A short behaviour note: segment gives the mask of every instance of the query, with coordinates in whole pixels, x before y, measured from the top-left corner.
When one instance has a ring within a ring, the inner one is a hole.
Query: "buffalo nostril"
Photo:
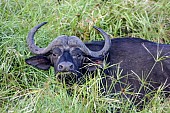
[[[60,64],[58,67],[59,70],[62,70],[63,68],[62,64],[61,66]]]
[[[58,71],[70,71],[74,70],[74,64],[70,62],[60,62],[62,63],[58,64],[58,68],[57,66]]]
[[[73,70],[74,68],[74,66],[72,65],[70,65],[70,70]]]

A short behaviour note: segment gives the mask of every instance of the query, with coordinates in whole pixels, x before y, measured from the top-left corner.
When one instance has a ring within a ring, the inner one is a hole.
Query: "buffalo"
[[[105,40],[103,41],[95,41],[84,43],[76,36],[69,36],[63,35],[56,38],[45,48],[40,48],[35,44],[34,39],[34,35],[40,27],[48,22],[44,22],[31,29],[27,38],[27,43],[30,50],[35,56],[26,59],[26,63],[35,67],[39,69],[48,70],[53,65],[56,74],[65,73],[66,75],[67,81],[72,80],[75,82],[77,81],[88,72],[94,72],[98,68],[103,70],[103,79],[101,80],[104,88],[100,90],[105,93],[102,94],[109,94],[106,92],[114,93],[125,91],[128,86],[128,91],[133,93],[127,94],[130,99],[132,96],[132,94],[141,99],[146,93],[161,88],[169,97],[170,85],[170,45],[157,43],[142,39],[138,38],[131,37],[119,38],[110,39],[109,35],[101,29],[94,26],[95,29],[101,33]],[[114,86],[111,84],[115,81],[119,81],[114,84]],[[106,64],[108,68],[103,68]],[[62,75],[58,77],[61,79]],[[112,88],[110,91],[110,86]]]

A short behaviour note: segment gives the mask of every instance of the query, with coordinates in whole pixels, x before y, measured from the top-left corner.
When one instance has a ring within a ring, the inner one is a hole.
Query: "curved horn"
[[[40,24],[31,29],[28,35],[27,39],[27,43],[29,48],[32,53],[37,54],[43,54],[45,49],[46,48],[39,48],[39,47],[35,45],[34,38],[34,36],[38,29],[47,23],[48,22],[44,22]]]
[[[65,45],[67,44],[66,40],[67,42],[67,37],[66,35],[62,35],[56,38],[45,48],[40,48],[37,46],[36,45],[34,41],[34,36],[38,29],[47,23],[48,22],[44,22],[40,24],[31,29],[28,35],[27,39],[27,43],[29,48],[32,53],[37,54],[44,54],[49,52],[52,48],[53,47],[57,46],[58,45]]]
[[[93,51],[89,50],[85,45],[83,49],[87,52],[85,53],[94,57],[104,56],[107,52],[111,46],[111,41],[109,35],[106,33],[101,29],[95,26],[93,26],[96,30],[100,32],[105,39],[105,43],[103,48],[99,51]]]
[[[60,36],[52,41],[46,48],[39,48],[39,47],[35,45],[34,38],[34,36],[36,32],[39,28],[47,23],[48,22],[44,22],[40,24],[31,29],[31,30],[28,35],[27,40],[28,46],[32,53],[37,54],[44,54],[50,51],[53,46],[59,45],[63,45],[67,44],[68,38],[68,37],[64,35]],[[105,54],[109,49],[111,45],[111,41],[109,36],[101,29],[96,27],[95,25],[94,28],[100,32],[105,39],[105,43],[103,48],[99,51],[92,51],[86,47],[86,45],[79,39],[74,37],[74,39],[72,36],[73,44],[75,39],[77,41],[79,42],[75,44],[79,44],[77,46],[79,45],[82,51],[83,51],[87,54],[94,57],[98,57]],[[69,42],[72,43],[72,41]]]
[[[96,52],[92,51],[91,50],[91,55],[94,56],[98,56],[105,55],[110,48],[111,46],[111,40],[108,34],[106,33],[101,29],[95,26],[92,27],[94,28],[101,33],[104,38],[105,38],[105,42],[104,46],[101,50]]]

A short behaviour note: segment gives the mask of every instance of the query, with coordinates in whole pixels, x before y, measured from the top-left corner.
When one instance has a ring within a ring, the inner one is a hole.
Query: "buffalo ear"
[[[51,64],[50,60],[47,58],[48,57],[37,55],[39,56],[34,56],[29,58],[25,60],[26,63],[35,67],[39,69],[46,70],[48,70],[50,68]]]

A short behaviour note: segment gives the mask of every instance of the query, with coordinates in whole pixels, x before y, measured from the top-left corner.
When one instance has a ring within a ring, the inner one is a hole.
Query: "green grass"
[[[29,31],[32,27],[47,20],[48,24],[41,28],[37,34],[35,39],[37,44],[41,47],[45,47],[51,41],[56,37],[63,34],[70,35],[75,35],[84,41],[99,40],[103,40],[95,31],[92,27],[94,25],[100,27],[112,36],[110,38],[129,36],[138,37],[156,42],[165,43],[170,44],[170,4],[169,0],[108,0],[107,2],[103,2],[100,0],[63,0],[59,3],[55,0],[1,0],[0,3],[0,110],[2,113],[7,112],[18,113],[22,112],[49,113],[53,112],[56,113],[102,113],[106,111],[111,111],[111,109],[121,108],[122,112],[137,112],[136,106],[132,106],[131,110],[129,107],[130,101],[125,100],[122,98],[106,98],[101,96],[97,88],[98,83],[100,78],[93,79],[82,85],[74,84],[71,88],[73,92],[72,96],[68,96],[66,91],[68,87],[64,87],[55,79],[53,68],[48,71],[41,71],[32,67],[27,65],[24,60],[31,55],[26,43],[26,38]],[[162,97],[159,91],[154,96],[154,97],[144,110],[140,111],[142,113],[170,113],[170,102]]]

